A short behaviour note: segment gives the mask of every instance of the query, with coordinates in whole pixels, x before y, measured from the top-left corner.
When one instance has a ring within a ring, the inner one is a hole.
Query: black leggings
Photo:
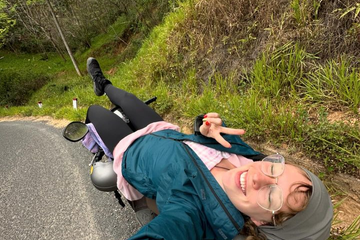
[[[87,112],[86,123],[90,122],[93,124],[101,138],[110,151],[112,152],[120,140],[135,131],[145,127],[152,122],[162,121],[163,120],[155,111],[134,95],[123,90],[115,87],[111,84],[107,84],[104,90],[111,102],[115,105],[121,107],[121,108],[130,121],[130,126],[126,123],[118,116],[108,109],[98,105],[90,106]]]

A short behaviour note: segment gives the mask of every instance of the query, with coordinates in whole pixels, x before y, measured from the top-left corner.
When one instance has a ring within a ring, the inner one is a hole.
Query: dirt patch
[[[113,76],[116,72],[117,71],[116,68],[112,68],[108,71],[106,71],[107,74]]]
[[[19,117],[13,116],[15,117],[4,117],[0,118],[0,122],[11,121],[31,121],[40,122],[44,122],[53,126],[57,128],[62,128],[66,126],[70,121],[65,119],[54,119],[50,117],[46,116],[42,117]]]
[[[330,123],[339,122],[343,122],[347,124],[353,125],[359,121],[360,120],[359,117],[355,117],[354,114],[353,114],[349,112],[337,111],[336,111],[329,113],[327,119]],[[359,115],[360,113],[360,107],[359,109]]]

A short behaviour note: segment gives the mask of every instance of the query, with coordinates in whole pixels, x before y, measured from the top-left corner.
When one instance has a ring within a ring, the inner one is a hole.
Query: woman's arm
[[[165,239],[177,239],[196,240],[203,239],[204,232],[203,227],[203,223],[200,216],[200,211],[193,205],[189,204],[177,203],[177,200],[171,199],[167,207],[166,205],[160,214],[148,224],[143,227],[133,236],[128,239],[133,240],[149,240],[158,239],[156,240]]]

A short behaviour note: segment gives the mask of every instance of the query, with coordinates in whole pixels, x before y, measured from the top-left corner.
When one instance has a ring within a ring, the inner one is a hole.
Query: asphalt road
[[[0,226],[0,239],[8,240],[19,239],[38,239],[96,239],[117,240],[126,239],[138,230],[139,226],[130,207],[121,208],[114,197],[114,193],[106,193],[96,190],[90,182],[88,165],[91,159],[91,154],[79,143],[71,143],[62,138],[60,130],[41,122],[18,121],[16,122],[0,122]]]

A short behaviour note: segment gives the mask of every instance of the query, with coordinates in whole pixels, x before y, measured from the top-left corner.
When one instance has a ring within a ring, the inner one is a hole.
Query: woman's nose
[[[272,184],[273,184],[277,181],[275,179],[264,174],[260,171],[259,171],[253,175],[253,180],[252,178],[253,184],[253,188],[257,190],[264,186]]]

